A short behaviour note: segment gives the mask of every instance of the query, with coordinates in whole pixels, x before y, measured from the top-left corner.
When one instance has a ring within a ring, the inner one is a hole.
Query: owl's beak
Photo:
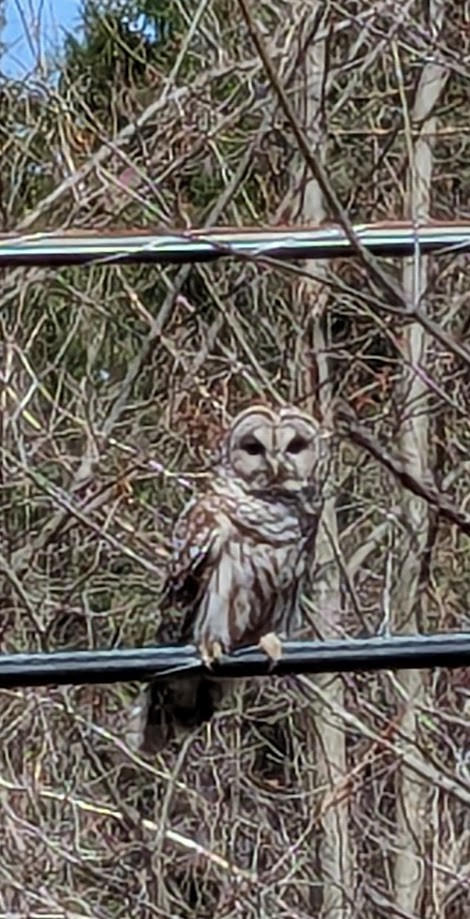
[[[281,470],[279,458],[274,456],[269,458],[269,463],[272,475],[272,479],[276,482],[279,478],[279,475]]]

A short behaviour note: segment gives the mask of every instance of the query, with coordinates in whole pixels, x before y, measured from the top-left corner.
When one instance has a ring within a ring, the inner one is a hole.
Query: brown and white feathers
[[[203,493],[191,500],[177,521],[174,536],[174,552],[161,604],[163,627],[156,638],[164,640],[166,618],[171,610],[182,613],[179,641],[197,645],[205,662],[209,664],[223,652],[258,643],[274,656],[278,652],[279,638],[291,636],[300,624],[300,596],[306,571],[311,564],[317,527],[325,462],[325,439],[314,419],[290,406],[277,411],[256,405],[238,414],[225,437],[213,478]],[[192,729],[211,718],[222,696],[221,682],[210,676],[153,682],[133,711],[129,741],[145,752],[159,752],[180,729]]]

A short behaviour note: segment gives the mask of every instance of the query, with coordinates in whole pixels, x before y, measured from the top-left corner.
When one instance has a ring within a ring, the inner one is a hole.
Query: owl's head
[[[317,480],[320,462],[324,460],[326,451],[325,436],[319,425],[313,418],[293,407],[286,406],[276,411],[261,405],[250,407],[239,414],[233,421],[224,443],[222,454],[225,469],[245,483],[250,490],[272,488],[293,492],[312,484]]]

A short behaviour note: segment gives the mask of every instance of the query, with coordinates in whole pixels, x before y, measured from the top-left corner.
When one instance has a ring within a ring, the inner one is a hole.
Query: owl
[[[290,406],[276,410],[260,405],[247,408],[234,419],[222,444],[211,482],[184,509],[175,526],[173,555],[161,603],[162,624],[156,640],[169,642],[175,611],[180,611],[179,641],[195,644],[208,668],[207,674],[180,679],[158,678],[141,696],[132,712],[128,743],[146,753],[159,752],[176,736],[191,730],[210,719],[222,699],[223,682],[210,674],[211,665],[224,653],[248,645],[259,645],[269,657],[276,659],[282,654],[281,639],[293,636],[300,622],[300,598],[304,581],[311,566],[321,504],[321,488],[325,467],[325,437],[315,419]]]

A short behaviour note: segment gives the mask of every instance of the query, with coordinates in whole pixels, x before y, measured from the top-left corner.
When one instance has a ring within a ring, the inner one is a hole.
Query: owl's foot
[[[214,641],[206,641],[202,642],[198,645],[198,649],[204,664],[209,668],[211,668],[214,661],[216,661],[222,657],[224,650],[222,644],[216,640]]]
[[[273,631],[262,636],[257,646],[266,653],[265,654],[271,659],[274,665],[282,656],[282,646],[281,639]]]

